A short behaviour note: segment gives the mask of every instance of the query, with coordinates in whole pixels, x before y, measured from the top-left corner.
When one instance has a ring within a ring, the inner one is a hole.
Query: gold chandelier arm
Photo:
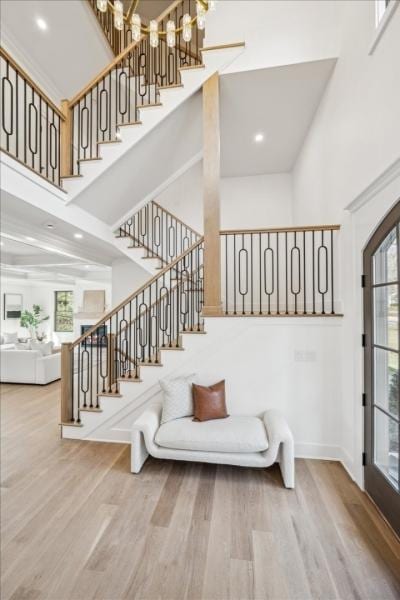
[[[122,15],[125,22],[129,23],[132,15],[136,10],[140,0],[132,0],[130,7],[126,15]],[[198,0],[200,4],[204,7],[207,12],[208,9],[208,0]],[[150,28],[143,26],[141,26],[141,32],[146,34],[150,33]],[[110,0],[108,0],[108,5],[112,12],[116,12],[114,6]],[[197,15],[192,18],[190,22],[190,26],[193,26],[197,21]],[[158,31],[158,36],[166,36],[167,32],[163,30]],[[176,34],[180,33],[184,30],[182,26],[175,30]]]
[[[140,0],[132,0],[131,4],[127,13],[126,18],[127,22],[130,22],[132,14],[134,14],[135,13],[138,6]]]

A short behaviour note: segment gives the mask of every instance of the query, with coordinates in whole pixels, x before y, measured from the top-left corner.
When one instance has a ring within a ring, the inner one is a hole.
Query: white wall
[[[343,217],[343,209],[369,184],[400,157],[400,120],[399,116],[400,96],[400,9],[396,11],[373,54],[368,54],[374,32],[375,22],[374,2],[348,0],[344,6],[342,26],[342,44],[340,57],[297,161],[293,172],[294,216],[296,223],[340,222]]]
[[[150,273],[142,268],[129,258],[121,258],[113,261],[112,266],[112,306],[114,307],[124,300],[147,281],[151,278]]]
[[[225,0],[217,3],[217,10],[207,16],[205,46],[226,43],[245,41],[246,51],[226,69],[224,73],[263,68],[336,57],[339,49],[339,33],[340,14],[343,3],[337,0],[316,1],[312,0],[270,0],[266,1],[252,0]]]
[[[80,280],[74,285],[61,283],[57,284],[40,281],[18,281],[7,278],[1,278],[1,330],[7,332],[17,332],[20,328],[18,319],[4,320],[3,302],[5,293],[18,293],[23,295],[23,309],[32,310],[33,304],[38,304],[42,307],[44,314],[49,315],[50,319],[42,324],[38,329],[45,331],[49,337],[57,344],[74,340],[75,336],[73,332],[69,333],[64,333],[54,332],[55,291],[73,290],[74,294],[74,312],[79,311],[83,303],[83,294],[84,290],[105,290],[107,309],[111,309],[111,284],[104,282],[97,282]]]
[[[292,184],[291,175],[286,173],[267,175],[260,175],[244,177],[226,177],[221,179],[220,191],[221,197],[221,225],[222,229],[233,228],[282,227],[292,225]],[[202,163],[200,161],[175,181],[155,199],[160,204],[199,232],[203,232],[203,196]]]

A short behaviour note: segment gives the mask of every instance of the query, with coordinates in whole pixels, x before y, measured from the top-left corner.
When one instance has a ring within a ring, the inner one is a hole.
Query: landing
[[[293,491],[283,489],[278,469],[263,471],[187,463],[177,463],[149,460],[140,475],[129,474],[129,449],[127,445],[94,443],[60,439],[57,424],[59,409],[59,383],[42,386],[1,385],[1,402],[3,427],[2,478],[3,549],[2,554],[2,599],[96,600],[149,599],[159,598],[196,600],[270,598],[279,599],[344,598],[399,598],[400,547],[372,506],[336,462],[297,460],[297,489]]]

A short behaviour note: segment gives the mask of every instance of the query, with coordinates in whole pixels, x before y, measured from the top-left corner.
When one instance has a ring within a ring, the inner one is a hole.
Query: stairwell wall
[[[273,227],[287,227],[292,225],[292,176],[288,173],[279,173],[242,177],[222,177],[220,186],[221,200],[221,225],[223,229]],[[155,198],[157,202],[199,232],[203,232],[203,196],[202,163],[199,161],[171,184],[168,188]]]

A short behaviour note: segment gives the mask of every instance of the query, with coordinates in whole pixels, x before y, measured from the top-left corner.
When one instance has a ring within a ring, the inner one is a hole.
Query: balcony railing
[[[62,123],[65,117],[57,107],[4,49],[0,47],[1,99],[1,129],[0,144],[2,150],[55,185],[60,186],[60,138]]]
[[[231,230],[221,231],[222,287],[223,311],[225,315],[294,315],[298,316],[315,315],[335,315],[335,271],[337,262],[335,258],[338,225],[328,226],[304,227],[283,229],[247,230]]]

